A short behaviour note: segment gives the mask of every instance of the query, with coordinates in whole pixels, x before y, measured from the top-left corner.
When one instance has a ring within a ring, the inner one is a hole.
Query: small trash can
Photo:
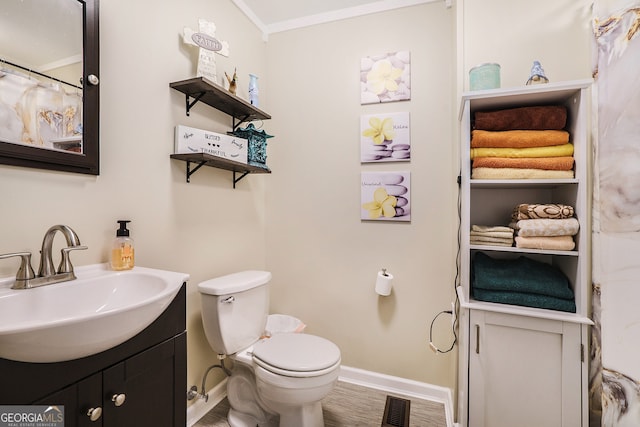
[[[306,325],[300,320],[292,316],[280,314],[272,314],[267,317],[267,323],[265,329],[265,335],[270,336],[283,333],[300,333],[305,329]]]

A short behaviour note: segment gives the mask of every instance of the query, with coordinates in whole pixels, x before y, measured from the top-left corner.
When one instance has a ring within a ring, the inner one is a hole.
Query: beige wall
[[[438,2],[271,35],[268,44],[268,78],[265,82],[271,96],[270,111],[275,118],[264,126],[277,137],[269,144],[269,162],[274,172],[267,183],[267,266],[273,273],[272,310],[293,315],[308,323],[308,332],[329,338],[341,348],[344,365],[445,386],[453,387],[455,353],[436,356],[428,347],[429,323],[439,311],[449,309],[454,296],[456,211],[456,175],[453,133],[455,113],[454,90],[454,12]],[[405,49],[411,52],[411,101],[360,106],[359,70],[361,57]],[[411,171],[411,223],[360,221],[360,173],[367,171]],[[411,162],[360,164],[360,115],[404,111],[410,112],[412,155]],[[384,267],[395,276],[394,290],[390,297],[380,297],[373,291],[377,271]],[[451,341],[449,316],[440,317],[434,336],[437,345],[446,349]]]
[[[49,226],[62,222],[74,228],[89,249],[72,253],[75,266],[104,262],[117,226],[116,219],[131,219],[131,232],[136,244],[137,265],[186,272],[192,276],[188,287],[188,384],[200,384],[204,370],[216,360],[203,335],[200,317],[200,301],[196,286],[201,280],[243,269],[265,267],[265,201],[264,178],[260,176],[247,177],[233,190],[231,172],[204,167],[193,176],[189,185],[185,181],[185,163],[172,160],[174,125],[180,124],[222,132],[229,130],[231,119],[203,104],[198,104],[188,118],[184,113],[184,95],[169,88],[169,82],[194,77],[196,48],[183,46],[181,39],[183,26],[196,28],[200,17],[214,21],[218,27],[218,36],[230,43],[231,57],[218,59],[219,75],[237,66],[240,79],[240,93],[246,94],[249,72],[265,74],[265,49],[261,34],[230,1],[193,0],[176,2],[108,0],[100,2],[101,65],[101,174],[97,177],[0,166],[0,192],[2,198],[0,253],[31,250],[37,267],[42,237]],[[18,267],[18,260],[1,260],[0,277],[14,275]],[[262,99],[268,110],[268,94],[264,89]],[[212,386],[215,382],[215,374],[210,375]]]
[[[457,93],[468,89],[468,69],[481,62],[499,62],[502,66],[502,87],[520,86],[526,82],[533,60],[540,60],[552,82],[590,77],[590,14],[587,1],[545,1],[534,8],[520,2],[498,0],[490,2],[466,1],[449,10],[439,2],[271,35],[268,44],[268,89],[273,96],[270,110],[275,118],[266,127],[278,137],[269,144],[269,161],[274,171],[267,184],[267,266],[273,273],[272,310],[296,315],[308,324],[308,331],[330,338],[340,346],[345,365],[450,387],[455,385],[455,354],[435,355],[428,349],[428,325],[438,312],[449,308],[455,274],[457,143]],[[409,170],[412,175],[412,224],[371,223],[359,221],[359,173],[374,170]],[[360,106],[356,72],[362,56],[403,49],[412,51],[412,100],[408,102]],[[411,116],[412,162],[379,165],[359,164],[359,115],[409,110]],[[385,266],[396,276],[393,296],[380,299],[373,291],[376,270]],[[441,349],[452,339],[447,328],[448,317],[441,317],[435,328],[434,341]]]
[[[492,62],[501,64],[501,88],[524,85],[528,78],[534,60],[539,60],[551,82],[555,82],[591,78],[591,57],[590,53],[591,39],[591,0],[544,0],[533,4],[521,1],[503,0],[480,1],[474,0],[459,0],[458,32],[460,43],[458,52],[464,90],[468,90],[468,73],[471,68],[481,63]]]
[[[293,314],[308,323],[308,332],[328,337],[340,346],[345,365],[450,387],[455,385],[455,353],[435,356],[428,348],[428,326],[434,316],[452,302],[456,251],[457,95],[467,83],[468,68],[481,62],[500,62],[503,88],[525,82],[533,59],[539,59],[553,82],[589,77],[589,37],[587,1],[545,0],[534,9],[528,4],[503,0],[458,2],[458,11],[439,2],[271,35],[268,43],[231,1],[192,0],[162,4],[150,0],[101,2],[101,176],[95,177],[0,166],[0,192],[3,196],[0,253],[31,250],[37,263],[42,236],[49,226],[61,222],[74,228],[90,250],[72,254],[76,265],[105,262],[117,219],[131,218],[139,265],[191,273],[188,291],[188,384],[199,385],[205,368],[216,361],[202,332],[197,283],[208,278],[248,268],[265,268],[273,271],[272,311]],[[230,172],[204,167],[185,184],[184,163],[168,159],[173,149],[173,128],[177,123],[222,132],[229,130],[230,118],[200,103],[185,117],[183,95],[167,87],[170,82],[195,76],[195,48],[182,46],[180,35],[184,26],[195,27],[199,17],[215,21],[219,38],[230,42],[231,58],[218,58],[219,75],[238,66],[240,94],[245,95],[250,71],[260,76],[260,106],[274,117],[264,127],[276,137],[269,140],[268,163],[274,174],[248,176],[233,191]],[[412,173],[412,220],[410,224],[361,222],[359,216],[361,171],[406,170]],[[402,49],[412,51],[412,101],[360,106],[358,75],[360,57]],[[411,112],[412,162],[379,165],[359,164],[359,115],[401,111]],[[384,266],[396,276],[393,295],[382,299],[374,293],[375,273]],[[449,318],[442,316],[434,329],[434,340],[441,349],[450,344]],[[0,276],[14,275],[19,262],[7,259],[0,264]],[[211,388],[222,377],[214,370],[206,387]]]

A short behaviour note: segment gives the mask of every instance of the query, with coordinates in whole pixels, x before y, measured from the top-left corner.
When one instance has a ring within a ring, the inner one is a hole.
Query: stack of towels
[[[574,295],[568,279],[561,270],[549,264],[533,260],[523,256],[516,259],[494,259],[481,252],[477,252],[473,259],[471,293],[476,300],[571,312],[576,312]]]
[[[510,247],[513,245],[514,237],[514,229],[510,227],[502,226],[472,225],[470,233],[470,244],[496,246],[506,246]]]
[[[516,247],[521,248],[549,250],[564,250],[569,251],[575,248],[574,236],[579,232],[579,222],[574,216],[574,210],[572,206],[557,204],[520,204],[513,209],[511,226],[516,232],[515,241]]]
[[[474,116],[474,129],[472,130],[470,155],[472,160],[472,179],[565,179],[574,177],[574,147],[569,141],[569,133],[565,130],[567,114],[566,108],[562,106],[530,106],[486,112],[476,112]]]

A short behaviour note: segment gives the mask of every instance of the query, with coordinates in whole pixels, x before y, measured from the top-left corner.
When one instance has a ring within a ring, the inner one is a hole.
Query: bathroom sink
[[[143,330],[161,315],[177,294],[183,282],[189,279],[188,274],[138,267],[125,271],[111,271],[106,263],[75,268],[77,279],[31,289],[14,290],[10,288],[15,278],[0,279],[0,357],[16,361],[41,363],[67,361],[92,355],[119,345]]]

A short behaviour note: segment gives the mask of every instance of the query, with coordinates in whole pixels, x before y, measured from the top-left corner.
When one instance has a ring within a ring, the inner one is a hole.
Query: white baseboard
[[[205,402],[204,398],[196,398],[195,402],[187,407],[187,422],[186,427],[191,427],[195,424],[219,403],[226,397],[226,388],[227,378],[224,378],[223,380],[207,392],[208,396],[208,400]]]
[[[448,427],[455,427],[458,425],[454,421],[453,402],[451,389],[426,383],[419,382],[412,380],[344,366],[341,366],[341,371],[339,380],[375,389],[441,403],[444,405],[446,421]]]
[[[459,424],[454,423],[452,392],[449,388],[442,387],[406,379],[345,366],[341,366],[341,370],[339,380],[383,391],[390,392],[440,403],[444,404],[447,427],[455,427]],[[187,427],[191,427],[226,397],[226,386],[227,378],[208,391],[209,398],[207,402],[199,398],[187,408]]]

